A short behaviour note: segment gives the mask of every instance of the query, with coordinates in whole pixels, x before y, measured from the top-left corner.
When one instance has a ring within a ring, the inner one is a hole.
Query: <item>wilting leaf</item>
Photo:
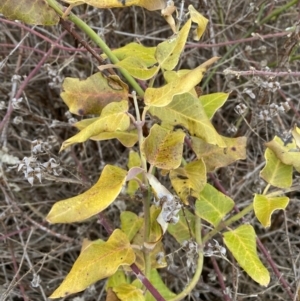
[[[149,106],[162,107],[167,106],[172,100],[174,96],[183,94],[188,92],[198,84],[202,79],[203,75],[207,68],[217,60],[218,60],[218,57],[214,57],[204,63],[183,76],[159,88],[150,88],[146,89],[144,99],[145,104]]]
[[[150,114],[159,118],[162,122],[161,126],[165,127],[172,128],[170,127],[182,126],[187,129],[190,135],[198,137],[204,139],[207,143],[216,144],[221,147],[226,147],[222,137],[217,133],[211,122],[207,117],[199,99],[189,93],[186,93],[182,95],[175,96],[172,102],[168,105],[164,107],[150,107],[149,112]]]
[[[106,165],[103,170],[101,175],[97,183],[84,193],[74,197],[55,203],[51,210],[46,218],[49,223],[70,223],[82,221],[106,209],[116,198],[119,194],[125,182],[127,172],[121,168],[109,165]]]
[[[206,170],[205,165],[202,160],[198,160],[189,163],[183,167],[178,168],[170,171],[170,178],[172,185],[180,199],[187,205],[189,205],[189,198],[192,197],[195,199],[197,199],[201,190],[202,190],[206,183]]]
[[[107,242],[100,242],[96,241],[89,244],[83,249],[68,275],[62,283],[53,293],[50,297],[52,299],[64,297],[74,293],[82,291],[92,284],[99,280],[106,278],[114,274],[121,265],[131,265],[135,260],[135,255],[130,245],[130,243],[126,235],[121,230],[117,229],[111,235]]]
[[[230,198],[219,191],[209,184],[207,184],[201,192],[200,192],[198,200],[196,201],[196,205],[195,212],[198,216],[212,224],[216,227],[219,224],[226,214],[230,212],[234,205],[234,201]]]
[[[203,95],[199,97],[199,99],[202,104],[204,110],[206,114],[209,119],[213,119],[212,118],[217,110],[221,107],[222,107],[228,98],[229,94],[227,93],[213,93],[211,94]]]
[[[144,141],[142,145],[142,150],[148,162],[153,165],[159,168],[166,169],[170,170],[179,167],[182,158],[183,146],[184,139],[185,135],[183,132],[179,131],[174,132],[166,129],[156,124],[152,128],[148,137]]]
[[[155,56],[157,60],[160,65],[160,67],[166,70],[173,70],[178,63],[181,54],[184,48],[187,38],[191,24],[191,20],[188,20],[177,35],[174,37],[170,39],[159,44],[158,45],[155,54]]]
[[[125,131],[127,130],[130,124],[130,119],[127,114],[128,110],[128,101],[122,101],[120,102],[114,102],[107,105],[103,110],[100,117],[96,119],[93,118],[93,122],[81,130],[79,133],[63,142],[60,151],[64,150],[71,145],[75,143],[80,143],[85,141],[89,139],[98,140],[104,140],[114,138],[118,138],[121,142],[123,137],[126,144],[126,138],[130,138],[134,145],[136,141],[137,136],[131,137],[126,137]],[[110,133],[105,135],[104,133]],[[81,123],[80,127],[83,125]]]
[[[121,214],[120,218],[121,220],[121,227],[122,231],[126,234],[129,240],[130,242],[139,230],[143,224],[143,218],[139,217],[135,214],[133,212],[127,211],[123,211]]]
[[[163,9],[166,5],[164,0],[121,0],[123,1],[115,0],[100,0],[102,1],[96,0],[62,0],[65,2],[76,5],[83,4],[87,4],[93,6],[97,8],[119,8],[131,6],[140,6],[145,8],[150,11]]]
[[[287,197],[269,197],[266,195],[261,195],[255,194],[254,201],[253,200],[254,210],[255,214],[257,218],[264,227],[269,227],[271,224],[271,217],[274,211],[282,209],[283,210],[285,209],[289,202],[289,198]]]
[[[96,73],[84,80],[81,80],[77,78],[65,78],[62,86],[64,91],[61,93],[61,97],[68,107],[71,113],[83,116],[83,115],[94,114],[100,114],[102,110],[106,105],[110,103],[128,99],[128,86],[120,81],[116,81],[112,79],[104,77],[101,73]],[[111,84],[115,82],[116,85]]]
[[[266,142],[266,146],[272,150],[274,152],[278,159],[280,159],[283,163],[287,165],[292,165],[299,173],[300,171],[300,150],[297,146],[297,145],[294,138],[290,143],[285,144],[279,137],[275,136],[273,140],[267,143]]]
[[[227,166],[235,161],[240,160],[246,159],[246,145],[247,139],[246,137],[230,138],[225,137],[221,136],[222,139],[225,144],[225,148],[221,148],[215,145],[210,144],[203,140],[196,137],[192,137],[192,148],[196,154],[199,159],[202,158],[206,165],[207,172],[211,172],[220,167]]]
[[[292,135],[299,150],[300,148],[300,129],[295,125],[292,131]]]
[[[198,24],[197,28],[193,31],[193,36],[194,40],[199,41],[205,30],[208,22],[208,20],[197,11],[195,9],[192,5],[189,5],[188,8],[192,21]]]
[[[283,163],[280,159],[279,160],[271,149],[267,148],[264,155],[266,160],[266,163],[265,167],[261,170],[260,175],[265,181],[274,186],[281,188],[287,188],[291,186],[292,184],[293,167],[291,165],[287,165]]]
[[[59,18],[53,9],[49,7],[46,0],[0,0],[0,11],[7,19],[14,20],[18,20],[25,23],[32,25],[54,25],[59,22]]]
[[[260,260],[257,254],[256,247],[256,237],[254,229],[251,225],[243,225],[238,228],[234,230],[224,233],[224,241],[226,245],[232,254],[239,264],[252,279],[258,283],[263,286],[267,286],[270,281],[270,276],[268,270],[264,266]]]

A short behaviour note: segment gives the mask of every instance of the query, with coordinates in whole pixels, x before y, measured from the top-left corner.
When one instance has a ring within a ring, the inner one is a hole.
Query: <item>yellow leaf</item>
[[[199,159],[202,158],[206,166],[207,172],[211,172],[220,167],[227,166],[235,161],[240,160],[246,159],[246,145],[247,139],[246,137],[230,138],[225,137],[221,136],[226,148],[221,148],[215,145],[210,144],[203,140],[196,137],[192,137],[192,148],[195,153]]]
[[[106,209],[116,198],[119,194],[125,182],[127,172],[121,168],[109,165],[106,165],[103,170],[100,178],[97,183],[84,193],[74,197],[55,203],[51,210],[46,218],[49,223],[70,223],[82,221]]]
[[[146,64],[143,60],[136,57],[128,57],[123,60],[116,63],[115,65],[122,68],[126,70],[135,78],[142,80],[146,80],[150,79],[156,75],[159,69],[159,67],[155,66],[151,68],[148,69]]]
[[[135,260],[135,255],[126,236],[121,230],[117,229],[111,235],[107,242],[99,244],[97,241],[93,242],[83,249],[68,275],[62,283],[53,293],[50,297],[52,299],[64,297],[74,293],[82,291],[92,284],[99,280],[106,278],[114,274],[121,265],[131,265]]]
[[[176,132],[170,131],[156,124],[152,128],[148,137],[143,142],[141,150],[144,154],[148,162],[153,165],[159,168],[166,169],[174,169],[179,167],[182,158],[183,146],[184,139],[185,135],[183,132],[179,131]]]
[[[295,125],[292,131],[292,135],[299,150],[300,148],[300,129]]]
[[[255,214],[257,218],[264,227],[269,227],[271,224],[271,217],[274,211],[282,209],[283,210],[285,209],[289,202],[289,198],[287,197],[269,197],[266,195],[261,195],[255,194],[254,201],[253,200],[254,210]]]
[[[268,146],[282,162],[287,165],[292,165],[299,173],[300,171],[300,149],[298,149],[297,145],[294,138],[290,143],[285,144],[279,137],[275,136],[273,140],[267,143],[266,144],[267,148]]]
[[[187,129],[190,135],[198,137],[204,139],[208,143],[212,144],[216,144],[220,147],[226,147],[222,137],[217,133],[211,122],[207,117],[203,108],[198,98],[195,97],[189,93],[182,94],[184,95],[175,96],[172,102],[168,105],[164,107],[150,107],[149,112],[150,114],[159,118],[162,122],[161,126],[170,128],[171,127],[182,126]]]
[[[260,260],[257,254],[256,247],[256,237],[254,229],[251,225],[243,225],[238,228],[234,230],[224,233],[224,241],[227,247],[230,251],[239,264],[252,279],[258,283],[263,286],[267,286],[270,281],[270,276],[268,270],[264,266]]]
[[[120,102],[113,102],[107,105],[102,111],[101,116],[81,130],[78,134],[66,140],[62,145],[60,151],[61,151],[73,144],[83,142],[91,138],[95,140],[104,140],[101,136],[104,132],[109,132],[126,131],[130,124],[130,119],[127,114],[128,110],[128,101],[122,101]],[[112,138],[118,137],[115,132],[114,134],[110,134]],[[79,125],[82,126],[82,124]]]
[[[133,42],[121,47],[116,49],[112,51],[115,56],[121,61],[125,59],[130,57],[134,57],[138,59],[143,61],[146,65],[148,67],[152,66],[157,63],[157,59],[156,61],[155,56],[156,47],[147,47],[135,42]],[[102,56],[103,58],[107,58],[107,56],[103,54]]]
[[[199,41],[205,30],[208,22],[208,21],[209,20],[204,17],[197,11],[195,9],[192,5],[189,5],[188,7],[192,21],[198,24],[197,28],[193,31],[193,39]]]
[[[234,205],[234,201],[230,198],[219,191],[209,184],[206,184],[204,188],[200,193],[197,202],[196,200],[195,212],[198,216],[212,224],[216,227],[222,220],[226,214],[230,212]]]
[[[213,93],[211,94],[203,95],[199,97],[200,102],[201,102],[206,114],[209,119],[212,119],[216,111],[221,107],[222,107],[228,98],[229,94],[227,93]]]
[[[140,289],[133,285],[124,283],[112,288],[114,289],[113,290],[117,296],[120,301],[144,301],[145,299],[144,295],[143,294],[143,290]]]
[[[164,0],[121,0],[123,1],[115,0],[100,0],[102,1],[96,0],[63,0],[63,1],[72,5],[88,4],[97,8],[119,8],[131,6],[140,6],[145,8],[150,11],[163,9],[166,5]]]
[[[204,63],[183,76],[169,83],[162,87],[158,88],[150,88],[146,89],[145,94],[144,101],[146,105],[158,107],[163,107],[169,104],[172,100],[175,95],[180,95],[188,92],[198,84],[202,79],[204,73],[211,64],[218,60],[218,57],[214,57]]]
[[[264,155],[266,160],[266,164],[264,168],[261,170],[260,175],[265,181],[274,186],[281,188],[287,188],[291,186],[292,184],[292,180],[293,168],[291,165],[287,165],[283,163],[279,160],[271,149],[267,148]]]
[[[158,45],[155,54],[155,56],[161,68],[165,69],[166,70],[173,70],[176,66],[178,63],[181,54],[184,48],[191,25],[191,21],[189,19],[177,35],[174,37],[170,39],[159,44]]]
[[[206,170],[205,165],[202,160],[198,160],[187,164],[183,167],[178,168],[170,171],[170,178],[172,185],[180,199],[187,205],[189,205],[189,198],[197,199],[201,190],[203,189],[206,183]]]
[[[136,128],[135,130],[127,131],[104,132],[92,137],[90,137],[91,140],[98,141],[102,141],[106,140],[115,139],[119,140],[120,143],[126,147],[133,147],[136,143],[138,140],[138,134]]]
[[[68,107],[71,113],[76,114],[81,116],[91,114],[100,114],[102,110],[106,105],[110,103],[128,99],[128,88],[126,84],[122,83],[119,78],[117,83],[119,87],[117,90],[112,84],[114,80],[105,77],[99,72],[98,72],[84,80],[81,80],[77,78],[65,78],[62,86],[63,90],[61,97]]]

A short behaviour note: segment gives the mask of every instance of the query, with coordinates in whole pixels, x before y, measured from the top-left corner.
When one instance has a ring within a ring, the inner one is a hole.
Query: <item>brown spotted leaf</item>
[[[19,20],[25,23],[32,25],[53,25],[57,24],[59,20],[58,16],[53,9],[49,7],[46,0],[0,0],[0,11],[7,19],[14,20]]]
[[[100,73],[96,73],[84,80],[81,80],[77,78],[66,78],[63,83],[63,92],[60,94],[63,100],[69,108],[71,113],[82,116],[90,114],[100,114],[103,108],[110,103],[128,99],[128,86],[119,80],[114,78],[106,78]]]

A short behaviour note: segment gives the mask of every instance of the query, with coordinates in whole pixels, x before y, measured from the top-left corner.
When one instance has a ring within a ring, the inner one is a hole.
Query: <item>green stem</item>
[[[142,167],[145,172],[143,175],[143,182],[146,187],[149,187],[143,193],[144,217],[144,243],[143,250],[145,266],[145,276],[150,280],[151,268],[151,264],[150,251],[147,246],[147,244],[150,240],[150,233],[151,225],[150,212],[151,194],[151,190],[148,184],[148,180],[145,174],[147,171],[147,162],[145,157],[142,151],[142,146],[144,139],[142,126],[145,121],[143,118],[145,118],[144,113],[142,116],[142,120],[140,115],[138,103],[135,91],[132,93],[136,116],[136,125],[138,133],[139,148],[140,152],[141,163]]]
[[[218,233],[225,228],[229,226],[236,221],[240,220],[243,217],[251,211],[253,210],[253,203],[252,203],[249,205],[241,211],[225,221],[220,223],[217,227],[205,235],[203,239],[203,245],[207,242]]]
[[[119,60],[118,59],[111,50],[106,44],[97,34],[93,29],[78,17],[72,13],[68,16],[68,20],[72,21],[75,25],[88,35],[90,39],[102,49],[102,50],[107,56],[110,59],[112,63],[116,64]],[[143,90],[136,81],[125,69],[121,68],[119,70],[124,77],[133,89],[137,92],[140,97],[144,97],[144,92]],[[47,0],[48,4],[52,8],[61,16],[63,15],[63,12],[60,5],[58,4],[56,0]]]
[[[178,301],[183,300],[184,296],[185,297],[192,291],[199,281],[202,272],[203,266],[203,250],[201,249],[200,248],[203,244],[201,234],[201,219],[197,216],[195,216],[195,237],[196,241],[199,246],[199,247],[197,266],[195,273],[191,281],[184,290],[175,297],[167,301]]]

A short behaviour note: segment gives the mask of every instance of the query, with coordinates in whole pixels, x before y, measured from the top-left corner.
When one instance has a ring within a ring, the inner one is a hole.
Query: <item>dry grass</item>
[[[60,84],[65,76],[85,78],[97,71],[97,62],[60,27],[33,27],[8,21],[0,17],[0,103],[1,137],[0,144],[2,151],[21,160],[32,155],[33,141],[39,139],[43,142],[44,152],[37,155],[37,161],[43,163],[53,158],[60,163],[61,172],[59,176],[43,173],[41,184],[36,178],[32,187],[24,176],[4,160],[3,153],[0,158],[0,255],[0,300],[45,300],[65,277],[79,253],[81,238],[106,238],[107,234],[96,218],[84,223],[73,225],[49,225],[43,219],[56,201],[70,197],[82,192],[97,180],[104,164],[111,163],[126,167],[128,151],[116,142],[88,142],[74,147],[68,151],[58,154],[61,143],[75,132],[69,122],[72,117],[66,114],[67,108],[60,98]],[[300,3],[284,10],[265,22],[264,19],[290,1],[206,1],[186,1],[186,6],[191,3],[211,21],[201,43],[190,43],[182,56],[180,67],[192,68],[215,55],[222,57],[215,68],[209,71],[203,82],[203,94],[220,91],[231,92],[230,99],[218,113],[214,121],[217,131],[229,137],[244,135],[248,137],[248,155],[247,160],[233,164],[210,175],[210,181],[219,188],[225,190],[236,202],[238,208],[243,208],[252,201],[254,193],[259,193],[266,185],[259,177],[259,171],[262,166],[265,141],[270,140],[276,134],[284,135],[295,123],[299,123],[299,55],[297,46],[299,42],[298,25]],[[263,288],[253,282],[240,270],[232,257],[227,253],[228,262],[218,257],[206,259],[203,276],[194,293],[185,300],[292,300],[262,254],[262,259],[273,275],[269,288]],[[111,48],[117,48],[137,39],[147,46],[153,46],[172,35],[171,31],[158,12],[146,12],[139,8],[103,11],[81,6],[74,10],[100,34]],[[298,285],[299,255],[299,192],[289,193],[291,201],[285,213],[281,211],[274,214],[271,229],[264,230],[253,216],[242,222],[249,222],[254,225],[260,240],[294,294]],[[174,253],[172,269],[161,272],[170,288],[179,293],[192,275],[186,268],[184,253]],[[139,203],[121,199],[103,213],[113,226],[117,228],[119,212],[125,207],[138,212]],[[75,297],[71,296],[66,300],[106,300],[102,280],[91,288]],[[270,112],[270,105],[288,101],[292,109],[268,120],[259,119],[264,109]],[[222,72],[228,68],[237,71],[252,71],[246,75],[226,75]],[[172,252],[178,247],[170,237],[165,239],[168,252]],[[234,110],[239,103],[245,105],[246,111],[243,118]],[[264,67],[269,65],[274,77],[257,74],[256,70],[269,71]],[[287,36],[286,27],[298,26],[292,36]],[[36,72],[23,89],[22,84],[37,66]],[[290,75],[276,77],[276,71],[293,71]],[[23,98],[19,104],[11,102],[16,93]],[[270,85],[279,82],[280,88],[271,90]],[[224,295],[222,287],[226,289],[229,294]],[[84,39],[84,33],[78,32]],[[64,32],[64,37],[57,41]]]

